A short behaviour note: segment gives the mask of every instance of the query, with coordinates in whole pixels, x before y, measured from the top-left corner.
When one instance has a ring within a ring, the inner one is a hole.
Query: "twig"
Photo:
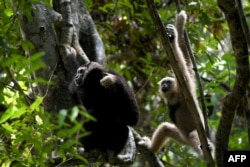
[[[25,101],[27,105],[31,105],[31,101],[26,95],[22,89],[20,85],[16,79],[13,73],[9,67],[5,68],[7,69],[7,72],[8,74],[11,78],[14,84],[17,89],[24,97]]]

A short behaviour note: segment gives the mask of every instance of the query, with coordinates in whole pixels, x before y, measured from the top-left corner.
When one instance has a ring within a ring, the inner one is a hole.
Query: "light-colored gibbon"
[[[154,132],[151,140],[147,137],[143,137],[143,140],[138,143],[146,146],[154,153],[158,153],[167,141],[167,139],[171,138],[176,141],[182,144],[191,146],[204,160],[203,153],[198,134],[194,118],[192,116],[191,112],[188,107],[184,97],[180,89],[179,83],[175,77],[166,77],[159,81],[159,91],[161,96],[167,104],[170,118],[173,123],[165,122],[161,123]],[[184,29],[187,17],[185,11],[181,11],[177,16],[175,25],[167,25],[167,31],[174,53],[179,64],[182,69],[183,74],[187,82],[188,87],[191,93],[194,98],[196,103],[198,103],[195,87],[195,76],[190,56],[188,52],[184,38]],[[204,127],[204,117],[199,107],[198,110],[202,122]],[[212,152],[213,148],[212,143],[208,140],[209,144],[209,148]]]

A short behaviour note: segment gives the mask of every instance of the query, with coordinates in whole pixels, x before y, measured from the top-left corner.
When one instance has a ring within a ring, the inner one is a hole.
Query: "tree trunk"
[[[39,52],[43,52],[42,60],[45,64],[45,68],[35,73],[33,77],[37,78],[41,77],[49,82],[46,84],[37,84],[38,95],[45,97],[43,104],[45,111],[53,112],[57,113],[61,109],[74,107],[74,103],[68,89],[69,82],[76,72],[77,66],[85,63],[89,61],[95,61],[105,65],[105,56],[103,44],[96,29],[95,25],[82,0],[58,0],[54,0],[53,3],[54,10],[49,8],[42,4],[32,4],[31,14],[32,18],[27,15],[23,16],[20,23],[24,39],[32,42],[35,48],[27,54],[32,57],[32,54]],[[70,64],[66,61],[69,56],[75,56],[79,64]],[[71,75],[71,78],[67,77]]]
[[[240,12],[236,2],[237,0],[232,1],[224,0],[217,0],[218,5],[224,13],[227,22],[229,27],[232,44],[236,61],[236,78],[235,83],[231,92],[224,99],[222,111],[222,115],[216,136],[216,153],[217,165],[220,167],[225,166],[223,156],[224,158],[224,151],[228,149],[229,137],[232,125],[233,120],[237,106],[239,106],[241,101],[245,96],[247,92],[247,87],[249,83],[249,78],[250,74],[249,67],[249,57],[247,41],[247,34],[244,34],[242,20],[241,18],[245,16],[240,16]],[[237,3],[241,3],[240,1]]]

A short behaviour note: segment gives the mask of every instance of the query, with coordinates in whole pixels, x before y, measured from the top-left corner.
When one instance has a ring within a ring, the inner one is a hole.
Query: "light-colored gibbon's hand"
[[[170,138],[182,144],[190,146],[198,153],[200,157],[204,159],[203,153],[196,127],[195,121],[192,116],[191,112],[188,108],[186,101],[181,92],[179,84],[175,77],[166,77],[159,81],[159,92],[161,96],[167,104],[170,118],[173,123],[165,122],[161,123],[154,132],[152,136],[151,140],[147,137],[143,137],[143,140],[138,143],[144,145],[154,153],[158,153],[167,141]],[[167,25],[166,30],[173,49],[174,54],[182,69],[183,74],[187,81],[188,87],[197,104],[198,102],[195,90],[195,78],[189,53],[188,52],[183,35],[184,33],[184,29],[187,17],[186,12],[182,11],[176,16],[176,25]],[[204,119],[201,111],[199,107],[198,111],[202,122],[204,127]],[[211,143],[208,138],[209,148],[213,153],[213,147],[212,143]]]

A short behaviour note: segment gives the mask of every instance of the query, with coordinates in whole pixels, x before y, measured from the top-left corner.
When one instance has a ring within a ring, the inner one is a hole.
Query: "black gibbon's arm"
[[[200,142],[196,127],[195,122],[189,109],[184,97],[181,92],[179,84],[175,77],[164,77],[159,83],[159,90],[160,94],[164,100],[167,104],[170,118],[173,123],[165,122],[161,123],[154,132],[152,136],[151,141],[148,137],[144,137],[144,140],[139,143],[148,147],[151,151],[155,153],[159,152],[166,142],[170,138],[174,140],[183,144],[191,146],[199,155],[199,156],[203,158],[203,152],[201,148]],[[167,32],[172,42],[173,51],[179,64],[191,93],[194,98],[196,103],[199,103],[196,96],[195,85],[195,79],[191,61],[187,50],[185,50],[186,46],[183,36],[183,32],[187,16],[185,12],[181,11],[177,16],[176,21],[176,27],[172,25],[167,25]],[[204,127],[204,121],[202,113],[200,109],[198,109],[202,124],[203,122]],[[209,146],[212,151],[212,144],[209,143]]]
[[[133,158],[135,156],[128,153],[128,156],[121,155],[119,154],[123,149],[125,145],[133,145],[132,143],[128,144],[128,138],[131,139],[131,135],[129,135],[129,126],[134,126],[138,122],[139,116],[139,112],[134,93],[122,76],[113,71],[107,70],[101,65],[95,62],[90,62],[89,64],[79,67],[76,75],[71,87],[72,94],[77,94],[77,98],[79,99],[80,103],[84,105],[88,113],[95,117],[97,121],[90,121],[84,124],[84,129],[89,132],[92,132],[87,136],[82,138],[81,141],[86,152],[90,152],[96,150],[125,159]],[[111,159],[110,155],[107,161]],[[124,149],[128,151],[132,149]]]

